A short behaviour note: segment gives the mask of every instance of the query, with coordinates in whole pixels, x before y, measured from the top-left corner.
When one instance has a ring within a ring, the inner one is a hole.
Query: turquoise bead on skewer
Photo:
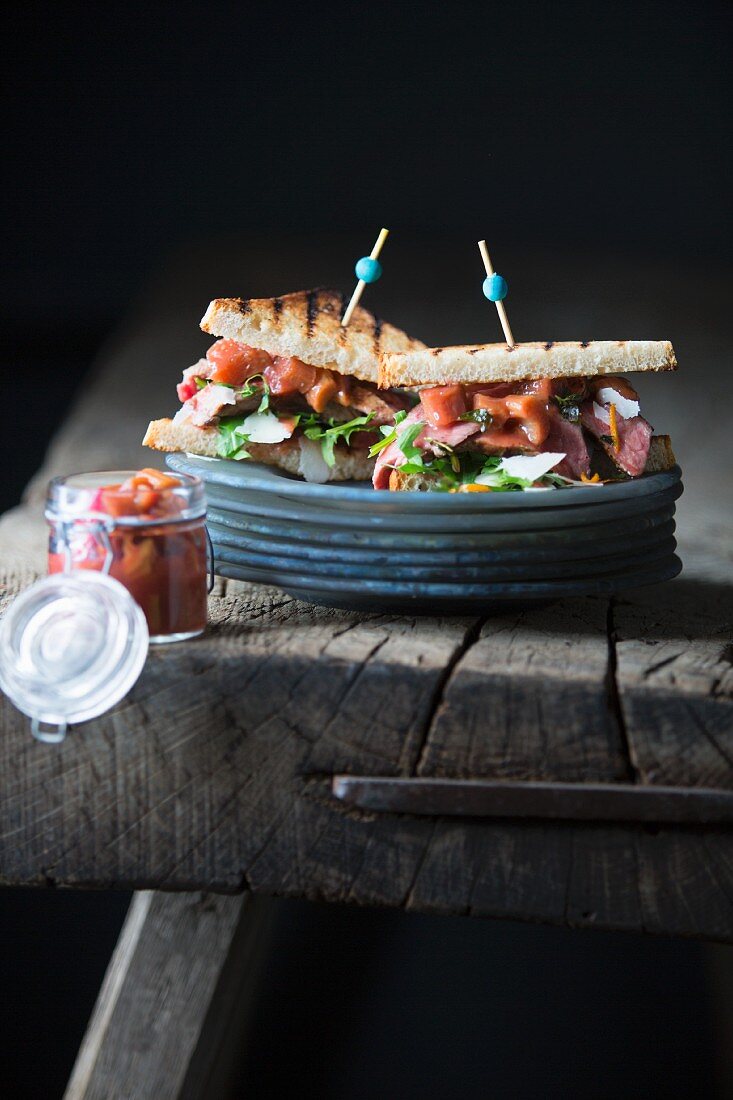
[[[346,327],[349,323],[366,285],[376,282],[382,276],[382,266],[377,258],[384,244],[389,233],[388,229],[382,228],[375,243],[370,255],[360,258],[355,265],[355,272],[358,281],[348,305],[345,310],[341,319],[341,326]]]
[[[381,277],[383,270],[381,263],[377,259],[370,257],[362,257],[357,262],[355,266],[355,273],[358,279],[368,284],[374,283]]]
[[[501,301],[507,296],[508,290],[508,286],[506,280],[500,275],[495,273],[486,277],[483,283],[483,292],[486,298],[493,302]]]
[[[494,302],[508,347],[513,348],[515,343],[504,305],[502,300],[507,296],[508,286],[503,277],[495,273],[490,258],[485,240],[480,240],[478,244],[486,272],[486,277],[482,285],[483,292],[486,298]]]

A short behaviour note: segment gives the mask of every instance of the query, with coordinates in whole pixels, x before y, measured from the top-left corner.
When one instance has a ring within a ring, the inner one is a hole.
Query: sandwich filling
[[[276,444],[302,436],[320,444],[322,456],[328,466],[334,466],[337,448],[365,450],[380,440],[379,427],[394,422],[395,415],[409,408],[409,400],[391,391],[380,391],[371,383],[324,368],[310,365],[293,356],[276,356],[231,339],[219,339],[209,348],[205,357],[184,371],[176,393],[183,404],[174,418],[174,424],[184,423],[203,429],[215,429],[218,434],[217,450],[220,456],[239,460],[249,458],[248,443]]]
[[[391,427],[380,426],[382,437],[370,450],[377,458],[373,481],[375,489],[388,489],[393,470],[420,476],[432,488],[454,492],[470,486],[497,491],[560,487],[580,481],[599,480],[598,473],[591,478],[591,467],[607,456],[617,476],[639,476],[645,469],[653,427],[640,414],[638,395],[628,381],[618,375],[593,378],[546,378],[525,382],[444,385],[422,389],[419,403],[409,413],[398,411]]]

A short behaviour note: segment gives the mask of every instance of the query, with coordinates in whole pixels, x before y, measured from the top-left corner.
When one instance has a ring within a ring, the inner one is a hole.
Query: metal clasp
[[[109,575],[114,559],[114,552],[111,540],[111,534],[116,528],[115,522],[106,517],[98,516],[92,519],[85,520],[82,525],[86,531],[90,531],[98,538],[105,552],[105,557],[101,572]],[[64,555],[64,573],[71,573],[73,568],[72,549],[72,533],[79,520],[65,520],[60,523]]]

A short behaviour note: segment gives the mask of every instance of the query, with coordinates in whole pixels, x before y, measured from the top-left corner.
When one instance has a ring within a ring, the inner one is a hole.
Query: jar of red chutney
[[[207,621],[208,568],[205,493],[202,481],[198,477],[148,468],[142,470],[86,473],[53,479],[49,486],[45,514],[50,530],[48,565],[50,573],[92,570],[108,573],[128,590],[145,614],[152,644],[186,640],[202,633]]]

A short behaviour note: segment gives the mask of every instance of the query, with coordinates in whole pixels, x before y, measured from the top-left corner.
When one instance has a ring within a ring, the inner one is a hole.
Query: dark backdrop
[[[6,314],[16,323],[107,325],[164,249],[184,239],[235,230],[359,229],[367,249],[379,224],[398,231],[464,231],[470,241],[485,234],[498,256],[520,245],[666,255],[686,274],[683,260],[701,264],[724,256],[730,146],[727,115],[731,5],[720,0],[618,0],[614,3],[567,2],[333,4],[153,3],[27,3],[8,6],[3,80],[10,118],[3,159],[9,215],[4,234],[8,256],[2,290]]]
[[[498,268],[516,279],[514,256],[538,250],[625,259],[631,288],[636,258],[669,265],[690,282],[723,263],[728,247],[730,5],[719,0],[448,4],[227,4],[211,3],[27,3],[6,5],[2,38],[3,158],[2,372],[13,409],[0,434],[0,510],[14,503],[88,368],[98,344],[165,256],[192,239],[272,232],[282,254],[282,291],[292,289],[281,234],[318,235],[343,228],[367,251],[380,224],[392,228],[385,269],[404,240],[465,237],[469,265],[478,235],[488,237]],[[437,1096],[479,1088],[490,1069],[502,1095],[629,1096],[641,1080],[649,1097],[710,1095],[712,1069],[710,1007],[698,945],[418,919],[284,906],[256,1036],[262,1064],[249,1067],[261,1094],[298,1046],[305,1011],[309,1057],[322,1060],[322,1095],[362,1095],[325,1079],[326,1066],[369,1084],[364,1060],[393,1059],[402,1095],[428,1095],[431,1089],[409,1074],[421,1065]],[[124,909],[124,897],[6,891],[0,894],[3,989],[2,1091],[15,1097],[59,1096]],[[355,975],[358,995],[350,1005],[335,998],[343,972]],[[356,253],[344,258],[347,290]],[[588,1076],[577,1078],[578,1046]],[[355,1019],[348,1045],[339,1030]],[[510,1044],[522,1028],[524,1053]],[[548,1071],[548,1033],[555,1059]],[[212,286],[212,295],[241,289]]]

